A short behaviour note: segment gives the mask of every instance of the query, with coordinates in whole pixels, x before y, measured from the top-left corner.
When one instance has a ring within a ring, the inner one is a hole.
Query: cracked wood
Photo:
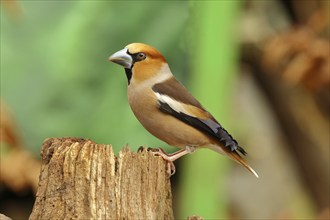
[[[39,180],[39,184],[33,209],[29,219],[143,219],[173,219],[171,186],[170,181],[166,174],[166,164],[162,158],[154,156],[145,150],[139,153],[131,152],[126,146],[116,157],[110,145],[97,144],[89,140],[74,138],[52,138],[45,141],[42,148],[41,155],[43,160]]]

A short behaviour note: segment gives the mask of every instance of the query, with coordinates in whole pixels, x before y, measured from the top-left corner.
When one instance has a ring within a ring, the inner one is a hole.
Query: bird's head
[[[156,76],[154,74],[158,74],[165,65],[167,66],[167,63],[165,59],[158,50],[148,45],[141,43],[134,43],[127,45],[124,49],[120,50],[109,57],[109,61],[116,63],[124,67],[128,80],[129,85],[132,78],[137,82],[146,80]]]

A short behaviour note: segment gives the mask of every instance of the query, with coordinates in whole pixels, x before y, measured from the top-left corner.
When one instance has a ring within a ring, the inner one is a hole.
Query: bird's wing
[[[244,155],[247,155],[243,148],[240,147],[237,142],[214,118],[210,113],[205,110],[202,106],[187,90],[183,85],[174,78],[171,78],[166,81],[158,84],[155,84],[152,88],[158,100],[159,104],[159,109],[163,112],[171,115],[191,126],[199,130],[205,134],[217,140],[224,145],[224,146],[232,151],[236,151],[237,150]]]

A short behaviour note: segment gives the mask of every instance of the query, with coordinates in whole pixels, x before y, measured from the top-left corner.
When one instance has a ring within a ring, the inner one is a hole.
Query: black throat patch
[[[132,77],[132,69],[125,68],[125,72],[127,77],[128,83],[129,86],[130,82],[130,81]]]
[[[132,76],[132,70],[135,63],[141,61],[145,59],[147,57],[140,58],[139,55],[140,54],[142,53],[137,53],[133,54],[127,51],[127,55],[128,54],[132,57],[133,61],[132,66],[129,68],[125,68],[125,72],[127,77],[128,83],[129,86],[130,84],[130,83]]]

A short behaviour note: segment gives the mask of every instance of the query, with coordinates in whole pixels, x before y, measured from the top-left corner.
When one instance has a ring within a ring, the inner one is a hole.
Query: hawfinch
[[[146,130],[158,138],[170,145],[178,147],[182,149],[172,154],[167,154],[160,149],[154,154],[161,156],[170,163],[171,168],[175,173],[174,161],[184,155],[194,152],[196,148],[201,147],[208,148],[219,153],[226,155],[246,168],[257,177],[257,173],[243,160],[240,154],[245,155],[247,154],[243,148],[239,146],[237,142],[220,124],[188,91],[173,75],[164,57],[154,48],[148,45],[140,43],[133,43],[128,45],[123,49],[110,56],[109,60],[124,67],[128,82],[128,100],[131,108],[134,114]]]

